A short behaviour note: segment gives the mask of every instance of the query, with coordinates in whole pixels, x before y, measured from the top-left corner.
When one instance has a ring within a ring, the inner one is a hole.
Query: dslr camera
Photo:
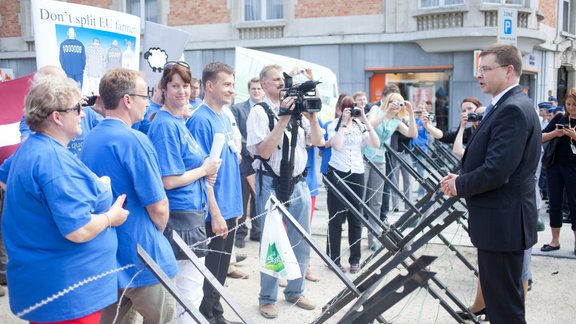
[[[469,113],[467,117],[468,122],[474,122],[478,121],[478,122],[482,120],[483,116],[482,114],[473,113]]]
[[[351,116],[354,117],[360,117],[363,110],[355,105],[352,107],[351,108]]]
[[[304,112],[308,112],[312,113],[321,111],[322,103],[320,99],[316,97],[316,87],[321,81],[314,81],[310,80],[300,84],[293,84],[293,78],[284,72],[285,84],[285,88],[281,90],[285,92],[283,99],[291,96],[295,97],[294,104],[295,106],[293,110],[281,108],[279,114],[280,115],[296,115]]]

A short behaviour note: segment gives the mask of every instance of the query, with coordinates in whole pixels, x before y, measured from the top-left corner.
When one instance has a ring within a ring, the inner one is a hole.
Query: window
[[[443,7],[464,4],[464,0],[420,0],[420,8],[424,8]]]
[[[149,21],[159,23],[158,7],[159,5],[157,0],[127,0],[126,5],[126,9],[127,13],[135,15],[141,17],[142,21]],[[140,11],[143,10],[144,14]]]
[[[244,0],[244,21],[253,21],[272,20],[283,19],[283,0]]]
[[[573,10],[574,10],[573,6],[574,4],[569,0],[564,0],[563,3],[562,27],[562,31],[573,34],[576,33],[574,29],[574,19],[573,21],[574,14]]]
[[[497,4],[518,5],[523,6],[524,4],[524,0],[483,0],[484,3]]]

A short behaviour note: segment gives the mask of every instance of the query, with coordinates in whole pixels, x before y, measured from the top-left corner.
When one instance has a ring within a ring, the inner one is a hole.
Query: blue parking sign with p
[[[504,19],[504,34],[508,35],[512,34],[513,28],[512,19]]]

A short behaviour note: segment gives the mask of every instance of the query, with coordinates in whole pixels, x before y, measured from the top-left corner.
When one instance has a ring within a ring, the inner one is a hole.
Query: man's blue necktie
[[[489,114],[494,106],[495,105],[489,104],[486,108],[484,114],[484,118],[486,118]]]

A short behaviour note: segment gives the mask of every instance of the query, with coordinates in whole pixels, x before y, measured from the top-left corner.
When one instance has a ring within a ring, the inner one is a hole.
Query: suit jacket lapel
[[[476,129],[472,134],[469,140],[468,141],[467,146],[471,146],[470,145],[476,136],[476,135],[483,126],[488,123],[488,121],[492,119],[496,112],[496,111],[500,106],[502,104],[511,96],[518,93],[522,92],[522,87],[519,85],[510,90],[500,98],[486,118],[481,121]],[[464,155],[462,159],[463,162],[465,158],[468,150],[466,148]]]

